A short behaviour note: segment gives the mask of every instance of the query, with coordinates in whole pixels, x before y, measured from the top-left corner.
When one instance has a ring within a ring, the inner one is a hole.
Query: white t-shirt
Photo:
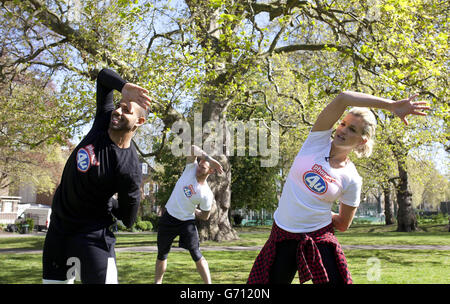
[[[197,161],[187,164],[183,173],[177,182],[165,207],[171,216],[183,221],[195,219],[195,209],[198,204],[202,211],[207,211],[211,210],[213,199],[213,194],[207,183],[199,184],[196,177],[196,172],[198,165]]]
[[[331,207],[334,201],[338,200],[342,203],[355,207],[359,206],[362,180],[353,163],[349,162],[345,167],[337,169],[331,167],[329,163],[325,158],[330,155],[332,130],[311,132],[296,157],[284,185],[278,207],[274,214],[274,220],[279,227],[287,231],[295,233],[302,233],[314,231],[324,227],[332,222]]]

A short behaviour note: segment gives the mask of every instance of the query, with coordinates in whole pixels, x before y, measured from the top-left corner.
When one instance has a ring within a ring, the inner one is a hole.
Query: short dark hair
[[[146,108],[142,107],[143,106],[138,105],[139,109],[138,112],[139,110],[139,117],[145,117],[143,118],[147,119],[150,112],[150,107],[147,106]]]

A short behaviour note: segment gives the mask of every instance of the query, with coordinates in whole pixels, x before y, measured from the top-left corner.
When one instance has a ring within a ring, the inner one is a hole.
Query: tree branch
[[[299,8],[303,6],[308,5],[308,1],[294,0],[289,0],[285,3],[287,4],[283,4],[279,0],[268,3],[257,3],[256,1],[252,1],[251,5],[251,9],[254,13],[256,15],[263,12],[269,13],[270,22],[271,21],[279,16],[287,14],[292,8]]]

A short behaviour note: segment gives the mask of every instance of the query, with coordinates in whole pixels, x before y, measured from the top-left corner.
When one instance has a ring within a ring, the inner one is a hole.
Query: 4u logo
[[[187,198],[191,198],[192,196],[192,195],[196,194],[196,193],[192,185],[188,185],[190,186],[185,186],[183,189],[184,193]]]
[[[317,172],[311,171],[307,171],[303,176],[303,181],[306,186],[313,192],[320,195],[324,194],[327,191],[328,185],[324,178],[319,174]]]
[[[94,146],[91,144],[79,149],[76,156],[77,166],[77,168],[79,171],[84,173],[88,171],[91,166],[99,166],[99,163],[96,158],[94,150]]]

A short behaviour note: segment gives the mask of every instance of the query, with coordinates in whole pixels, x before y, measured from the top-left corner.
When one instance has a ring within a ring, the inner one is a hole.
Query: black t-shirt
[[[65,166],[60,184],[57,189],[52,204],[52,218],[58,221],[60,228],[66,231],[83,232],[101,229],[109,226],[114,222],[112,214],[122,221],[129,228],[135,221],[140,201],[140,186],[142,179],[141,169],[136,150],[133,145],[125,149],[119,148],[110,138],[107,132],[114,107],[113,98],[113,89],[120,91],[126,83],[120,76],[108,69],[103,69],[99,74],[97,80],[97,113],[92,128],[71,154]],[[112,197],[116,192],[118,196],[118,205],[113,208]]]

